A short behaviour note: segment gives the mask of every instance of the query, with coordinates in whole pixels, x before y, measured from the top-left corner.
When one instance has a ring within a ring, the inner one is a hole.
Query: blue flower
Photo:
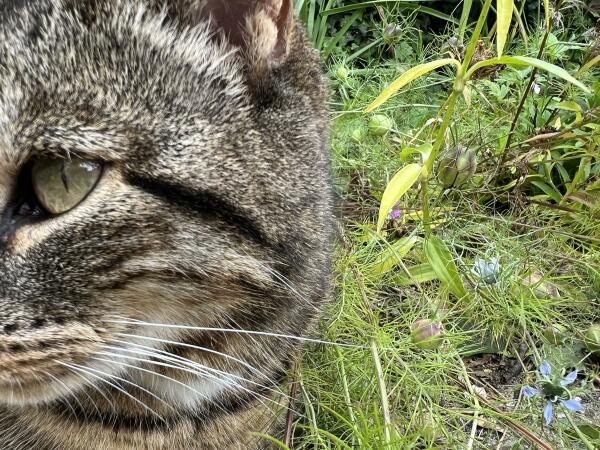
[[[529,399],[539,396],[543,396],[546,400],[546,404],[543,411],[543,416],[547,425],[552,421],[555,404],[560,404],[569,411],[580,412],[584,409],[580,401],[576,399],[572,399],[570,393],[565,387],[570,385],[576,381],[578,374],[577,369],[571,372],[561,379],[553,380],[552,368],[548,362],[544,361],[538,369],[543,378],[540,384],[541,389],[536,387],[528,386],[523,386],[521,391],[524,396]]]
[[[476,276],[482,280],[487,284],[493,284],[497,283],[499,278],[500,272],[500,267],[499,260],[494,257],[487,260],[481,259],[479,258],[475,259],[472,271]]]

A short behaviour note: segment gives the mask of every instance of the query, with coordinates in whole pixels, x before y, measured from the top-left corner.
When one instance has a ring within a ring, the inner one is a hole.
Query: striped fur
[[[327,141],[326,89],[317,58],[291,14],[291,0],[36,0],[0,0],[0,449],[252,449],[266,446],[255,432],[278,435],[287,398],[280,388],[302,341],[287,337],[308,334],[329,296],[331,244],[334,225]],[[104,163],[102,178],[88,197],[72,210],[56,217],[25,206],[32,195],[27,172],[31,160],[41,156],[66,157],[72,155]]]

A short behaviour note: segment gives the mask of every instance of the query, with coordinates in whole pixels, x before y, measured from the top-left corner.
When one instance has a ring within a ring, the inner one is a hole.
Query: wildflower
[[[497,283],[499,278],[500,272],[500,266],[498,258],[494,257],[487,260],[478,258],[474,260],[474,265],[472,271],[476,276],[482,280],[487,284],[493,284]]]
[[[533,83],[532,85],[532,89],[535,94],[538,95],[541,93],[541,86],[536,83]]]
[[[539,384],[540,388],[529,386],[522,386],[522,394],[529,399],[539,396],[543,396],[546,402],[543,412],[543,416],[546,424],[550,424],[552,420],[555,405],[559,404],[570,411],[583,411],[583,407],[579,400],[571,398],[571,394],[566,387],[570,385],[576,381],[578,374],[577,370],[573,370],[563,378],[559,376],[553,375],[551,365],[545,361],[539,367],[539,373],[543,376]]]
[[[388,215],[388,220],[397,220],[401,218],[402,214],[402,212],[399,207],[400,207],[400,202],[396,202],[390,211]]]

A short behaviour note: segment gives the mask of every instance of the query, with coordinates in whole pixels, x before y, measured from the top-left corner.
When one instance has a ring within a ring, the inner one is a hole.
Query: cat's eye
[[[31,180],[33,189],[38,202],[48,213],[56,215],[64,213],[72,209],[80,203],[89,195],[96,185],[102,173],[102,165],[96,162],[73,157],[72,159],[41,158],[34,161],[31,167]]]

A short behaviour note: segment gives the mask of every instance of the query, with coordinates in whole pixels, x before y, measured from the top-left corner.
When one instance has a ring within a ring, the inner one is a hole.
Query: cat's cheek
[[[40,245],[54,234],[58,232],[63,232],[74,226],[88,222],[90,217],[94,216],[102,206],[113,199],[116,192],[121,192],[129,188],[118,171],[106,171],[92,192],[78,205],[69,211],[36,223],[25,224],[19,227],[9,241],[9,251],[16,256],[24,256],[33,248]]]

